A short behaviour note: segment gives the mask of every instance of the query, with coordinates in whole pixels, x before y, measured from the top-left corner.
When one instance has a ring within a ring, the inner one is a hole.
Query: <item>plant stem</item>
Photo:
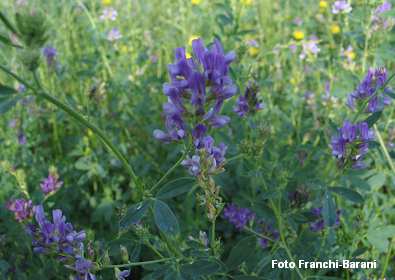
[[[213,219],[212,222],[211,230],[211,234],[210,236],[211,242],[210,240],[211,247],[213,251],[214,256],[216,255],[216,251],[215,238],[216,219]]]
[[[387,255],[385,261],[383,270],[381,274],[380,279],[385,279],[385,275],[388,267],[389,260],[391,255],[392,247],[392,238],[391,240],[389,246]]]
[[[279,229],[280,237],[282,244],[282,246],[285,250],[288,256],[292,262],[296,262],[295,261],[290,250],[289,249],[286,242],[283,230],[280,210],[277,208],[273,202],[274,201],[271,201],[271,205],[275,214],[277,222]],[[295,267],[297,273],[300,278],[300,279],[304,280],[305,278],[299,269],[297,265]]]
[[[163,258],[165,259],[153,260],[152,261],[136,262],[123,264],[113,265],[105,265],[100,267],[99,270],[110,268],[121,268],[128,267],[139,266],[143,265],[159,263],[169,261],[167,260],[171,260],[174,258]]]
[[[395,173],[395,167],[391,158],[384,142],[378,129],[376,125],[374,123],[373,127],[380,144],[381,148],[382,149],[388,163],[392,171]]]
[[[268,241],[275,242],[275,240],[269,237],[255,231],[251,228],[246,227],[245,230],[255,235],[260,238],[270,240]]]
[[[164,180],[179,166],[184,159],[187,153],[187,151],[182,154],[182,155],[174,165],[169,169],[167,171],[155,184],[151,189],[151,193],[152,192],[158,187],[159,187]]]

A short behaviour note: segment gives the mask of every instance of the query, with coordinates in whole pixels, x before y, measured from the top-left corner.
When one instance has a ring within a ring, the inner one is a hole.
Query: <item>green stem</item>
[[[282,219],[280,211],[275,205],[273,202],[274,201],[271,201],[271,205],[275,214],[275,215],[278,225],[280,235],[281,243],[282,241],[282,246],[285,250],[288,256],[292,262],[296,262],[295,261],[293,257],[292,254],[287,245],[284,234],[282,224]],[[297,265],[295,268],[297,273],[300,278],[300,279],[304,280],[305,278],[299,269]]]
[[[382,271],[380,279],[385,279],[385,275],[388,267],[389,260],[391,255],[392,247],[392,238],[391,241],[389,245],[388,251],[385,261],[383,271]]]
[[[121,268],[128,267],[139,266],[143,265],[159,263],[168,261],[174,259],[172,258],[163,258],[165,259],[153,260],[152,261],[136,262],[123,264],[113,265],[105,265],[100,267],[99,270],[111,268]]]
[[[382,149],[388,163],[392,171],[395,173],[395,167],[391,158],[384,142],[378,129],[376,125],[374,123],[373,127],[380,144],[381,148]]]
[[[156,188],[160,186],[165,179],[179,166],[184,159],[187,153],[187,151],[182,154],[182,155],[174,165],[169,169],[167,171],[157,182],[151,189],[151,192],[153,192]]]
[[[215,237],[216,223],[216,219],[213,219],[211,229],[211,237],[210,235],[211,242],[210,240],[211,247],[213,251],[213,254],[216,255],[216,252]]]
[[[251,228],[246,227],[245,230],[255,235],[260,238],[270,240],[268,241],[275,242],[275,240],[269,237],[255,231]]]

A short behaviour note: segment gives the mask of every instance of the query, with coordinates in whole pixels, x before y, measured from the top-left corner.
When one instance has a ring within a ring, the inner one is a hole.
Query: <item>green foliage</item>
[[[35,205],[44,203],[49,215],[53,209],[61,209],[77,230],[86,230],[85,255],[95,261],[97,280],[111,279],[122,270],[131,269],[131,279],[204,279],[208,280],[309,279],[370,279],[395,277],[394,259],[395,213],[393,202],[395,175],[391,163],[395,158],[395,130],[393,104],[371,114],[362,109],[358,119],[366,121],[380,133],[383,143],[378,138],[370,143],[364,170],[340,169],[331,153],[331,138],[345,119],[352,120],[356,113],[345,105],[348,94],[353,91],[369,67],[385,66],[392,75],[395,66],[393,29],[374,26],[371,14],[382,1],[349,1],[354,9],[348,14],[331,14],[331,0],[326,8],[319,8],[319,1],[221,0],[183,1],[108,1],[55,1],[33,0],[26,5],[16,5],[15,1],[8,0],[0,2],[0,69],[0,147],[0,279],[69,279],[71,271],[53,257],[33,254],[30,238],[6,206],[9,199],[30,198]],[[153,129],[163,127],[162,107],[167,98],[162,92],[163,84],[168,81],[167,65],[173,61],[174,48],[182,46],[191,54],[190,38],[199,36],[207,43],[220,39],[226,51],[235,50],[238,59],[232,63],[230,75],[238,87],[238,95],[244,91],[249,80],[259,87],[258,97],[265,103],[264,109],[240,119],[233,111],[236,97],[224,104],[223,113],[233,119],[228,125],[211,133],[217,142],[228,145],[224,173],[214,177],[222,201],[218,205],[234,203],[255,213],[255,218],[242,230],[237,229],[220,213],[214,224],[207,217],[208,204],[199,182],[180,165],[167,174],[191,141],[167,144],[160,143],[152,137]],[[296,270],[271,269],[273,260],[310,260],[377,260],[378,269],[356,270],[301,269],[302,278]],[[96,125],[129,162],[139,179],[134,181],[118,156],[108,152],[99,135],[39,94],[33,72],[49,96],[74,110],[88,123]],[[42,193],[40,185],[51,167],[55,165],[63,186],[47,197]],[[104,9],[111,7],[119,12],[116,21],[99,19]],[[319,53],[302,54],[314,37],[318,38]],[[46,46],[56,47],[57,53],[51,64],[42,53]],[[261,243],[268,226],[277,231],[265,247]],[[107,39],[111,28],[118,28],[123,36],[114,42]],[[314,231],[311,226],[322,218],[324,225],[322,230]],[[15,90],[24,82],[33,87],[24,92]],[[304,38],[297,41],[292,34],[302,30]],[[394,100],[395,94],[388,90],[380,93]],[[381,15],[386,19],[393,20],[393,10]],[[316,208],[322,208],[321,218],[311,211]],[[334,34],[330,29],[337,24],[341,32]],[[3,70],[9,70],[21,79],[16,80]],[[119,264],[132,265],[124,267],[110,267]]]

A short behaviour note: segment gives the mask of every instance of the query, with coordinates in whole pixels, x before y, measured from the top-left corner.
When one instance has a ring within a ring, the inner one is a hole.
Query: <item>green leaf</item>
[[[335,224],[336,220],[336,206],[334,202],[333,198],[330,192],[326,192],[324,195],[323,208],[323,216],[325,224],[325,225],[329,226],[333,226]]]
[[[367,234],[367,238],[370,243],[379,251],[383,253],[384,252],[386,251],[389,245],[389,243],[388,239],[391,238],[395,237],[395,225],[386,225],[388,226],[383,226],[377,227],[373,229],[369,229]]]
[[[365,253],[368,249],[367,247],[362,247],[358,248],[352,253],[352,257],[357,257]]]
[[[369,178],[367,182],[370,187],[374,190],[376,190],[380,188],[385,184],[386,178],[385,174],[383,173],[379,173]]]
[[[15,89],[4,85],[0,85],[0,114],[3,114],[10,110],[11,108],[15,106],[18,101],[21,97],[21,96],[16,94],[17,92]]]
[[[1,274],[3,278],[4,277],[3,279],[7,279],[5,277],[7,272],[10,267],[9,263],[4,260],[1,259],[0,262],[0,273],[1,271],[0,276]]]
[[[156,224],[160,231],[167,235],[175,235],[179,234],[180,228],[179,230],[179,225],[178,221],[176,217],[170,208],[167,204],[160,200],[155,200],[154,205],[154,219]]]
[[[376,112],[371,115],[365,120],[368,124],[369,127],[372,127],[380,118],[382,114],[382,111],[378,111]]]
[[[17,93],[17,90],[13,88],[3,85],[0,85],[0,98],[7,97],[11,96]]]
[[[16,34],[18,33],[15,28],[6,17],[1,11],[0,13],[0,19],[10,31]]]
[[[226,261],[226,265],[230,271],[235,269],[242,263],[255,251],[256,245],[256,240],[255,236],[250,236],[243,239],[236,244],[231,251]]]
[[[216,261],[204,260],[198,260],[191,264],[189,264],[183,265],[181,268],[181,272],[184,274],[193,275],[191,276],[198,277],[207,275],[211,275],[218,272],[222,270],[222,265]]]
[[[384,93],[393,99],[395,99],[395,93],[393,91],[385,90]]]
[[[16,105],[16,104],[20,98],[18,97],[12,97],[10,98],[0,98],[0,114],[3,114],[7,112]]]
[[[133,205],[127,210],[125,215],[121,218],[120,222],[120,227],[121,229],[125,229],[134,224],[138,223],[145,215],[151,203],[148,199],[139,203]]]
[[[2,42],[7,45],[18,48],[22,48],[22,47],[13,43],[10,39],[5,36],[0,34],[0,42]]]
[[[193,186],[194,181],[195,183],[195,179],[191,177],[182,177],[169,182],[169,183],[165,184],[158,192],[156,196],[159,199],[167,199],[175,197],[189,191]]]
[[[333,187],[328,189],[333,192],[342,196],[352,202],[358,203],[362,203],[364,202],[364,198],[357,192],[348,188],[340,187]]]

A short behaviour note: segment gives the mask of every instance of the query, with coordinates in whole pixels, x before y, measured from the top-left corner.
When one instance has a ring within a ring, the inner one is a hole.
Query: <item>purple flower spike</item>
[[[10,201],[6,204],[6,208],[12,212],[14,213],[15,219],[19,222],[29,219],[32,215],[33,210],[32,206],[32,202],[31,200],[17,199],[16,200]]]
[[[382,89],[382,88],[385,84],[387,79],[387,72],[385,68],[378,68],[376,69],[369,69],[367,74],[362,81],[355,91],[350,94],[347,99],[347,104],[351,109],[355,109],[356,104],[362,104],[368,100],[367,111],[372,113],[383,109],[384,106],[388,105],[389,99],[382,94],[380,95],[378,91],[381,90],[386,91],[386,88]]]
[[[357,169],[364,168],[363,157],[367,154],[369,142],[374,139],[374,133],[368,126],[367,122],[362,122],[355,125],[345,120],[343,127],[339,129],[337,135],[333,136],[331,141],[332,151],[333,156],[337,158],[339,162],[342,166],[347,163],[352,163],[353,168]]]
[[[45,195],[49,194],[49,193],[57,191],[63,184],[63,182],[61,181],[59,181],[58,175],[54,173],[55,174],[52,174],[50,173],[47,178],[44,179],[40,185],[42,190]]]
[[[44,209],[42,205],[38,205],[34,207],[34,213],[36,224],[29,224],[26,229],[27,232],[32,238],[33,251],[38,254],[46,254],[57,255],[59,260],[64,263],[66,267],[74,271],[75,273],[74,279],[79,280],[96,280],[95,276],[90,272],[93,268],[93,262],[82,257],[84,254],[84,247],[83,242],[86,237],[85,231],[75,231],[71,223],[66,222],[66,219],[61,210],[57,209],[52,211],[52,221],[48,220],[45,215]]]
[[[261,110],[264,106],[262,102],[258,100],[257,94],[259,89],[258,88],[256,84],[252,83],[250,83],[247,87],[244,93],[244,95],[240,95],[238,99],[234,108],[234,112],[238,114],[241,118],[242,117],[250,113],[253,114],[257,111]]]
[[[248,223],[255,218],[255,213],[253,213],[250,209],[246,208],[242,208],[238,207],[234,204],[229,204],[228,206],[224,208],[224,218],[226,219],[235,226],[238,230],[242,230],[247,224]]]
[[[76,277],[75,275],[75,280],[96,280],[96,277],[89,271],[91,270],[93,266],[92,262],[81,257],[82,258],[77,258],[76,262],[75,263],[75,270],[77,273]]]
[[[25,145],[27,144],[27,140],[26,135],[22,132],[24,131],[20,131],[18,134],[18,141],[19,145]]]
[[[57,55],[57,51],[54,47],[50,46],[48,46],[43,49],[43,54],[46,59],[48,67],[49,67],[53,66]]]
[[[164,107],[165,122],[167,131],[157,130],[154,133],[155,138],[165,142],[176,141],[180,140],[189,134],[193,135],[195,140],[201,137],[200,134],[196,139],[194,130],[186,131],[187,123],[194,123],[192,127],[205,127],[208,129],[207,125],[214,127],[214,128],[226,125],[230,120],[228,117],[219,115],[224,101],[234,95],[237,89],[229,76],[229,65],[234,58],[234,53],[225,54],[219,41],[217,39],[209,50],[200,38],[192,41],[193,58],[187,58],[184,47],[175,49],[175,62],[168,66],[171,82],[164,85],[163,90],[168,99]],[[176,133],[181,129],[183,134]]]
[[[191,136],[195,147],[195,154],[182,162],[192,175],[198,176],[204,172],[221,172],[221,164],[224,160],[225,146],[221,145],[215,148],[212,142],[209,149],[204,141],[208,139],[206,134],[209,130],[226,126],[230,121],[230,117],[221,114],[221,109],[226,101],[237,93],[237,89],[229,74],[229,66],[235,58],[235,52],[225,53],[219,40],[215,40],[209,49],[204,45],[203,40],[199,38],[192,41],[192,56],[187,56],[184,48],[176,48],[174,63],[168,65],[168,71],[171,81],[163,85],[163,92],[167,98],[167,102],[163,106],[163,113],[165,121],[165,130],[156,129],[153,133],[155,138],[165,143],[187,139]]]

